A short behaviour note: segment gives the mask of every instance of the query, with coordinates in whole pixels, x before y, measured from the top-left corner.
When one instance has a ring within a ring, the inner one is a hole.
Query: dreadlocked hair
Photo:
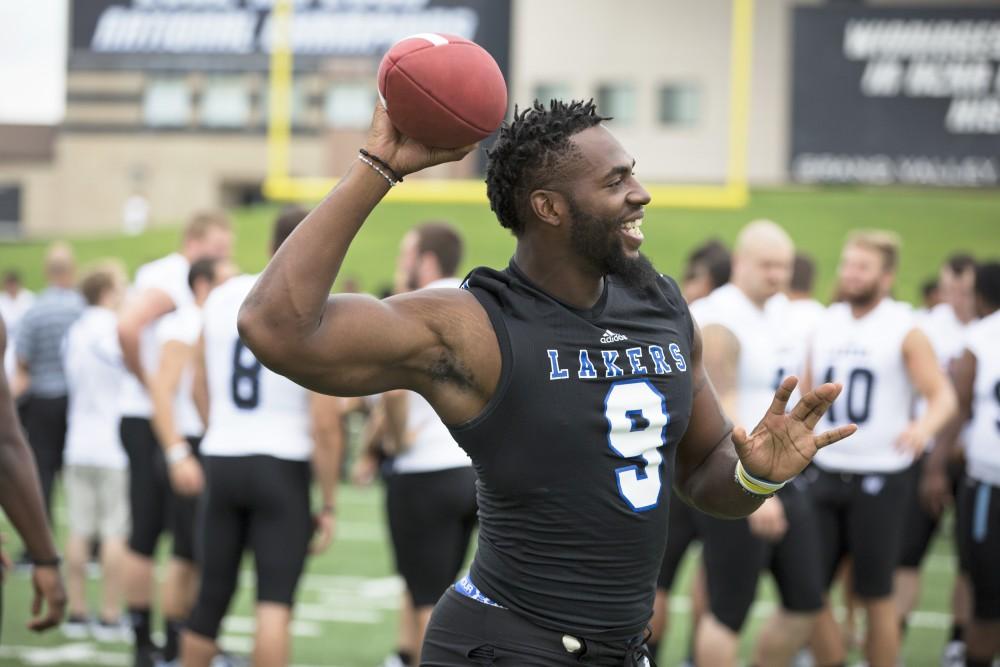
[[[575,134],[610,119],[597,114],[593,99],[588,102],[551,100],[547,109],[536,99],[530,107],[519,112],[516,106],[511,123],[504,123],[492,148],[489,152],[486,173],[487,194],[492,208],[502,226],[511,230],[516,237],[521,235],[528,212],[528,195],[532,190],[543,188],[559,175],[565,162],[576,150],[569,139]]]

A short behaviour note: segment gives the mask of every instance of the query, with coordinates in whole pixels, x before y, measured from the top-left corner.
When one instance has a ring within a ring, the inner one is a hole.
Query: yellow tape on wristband
[[[748,492],[755,495],[768,496],[772,495],[785,486],[787,482],[777,483],[773,483],[758,479],[749,474],[744,468],[742,462],[738,460],[736,467],[735,477],[737,482]]]

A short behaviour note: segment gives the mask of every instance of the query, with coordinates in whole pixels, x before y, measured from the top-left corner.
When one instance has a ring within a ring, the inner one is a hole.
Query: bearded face
[[[635,256],[629,256],[623,243],[622,230],[626,220],[634,211],[615,218],[604,218],[593,215],[585,211],[570,198],[569,209],[573,219],[573,224],[570,230],[570,241],[574,252],[592,266],[602,275],[615,274],[631,287],[648,288],[655,283],[658,273],[646,256],[636,252]]]

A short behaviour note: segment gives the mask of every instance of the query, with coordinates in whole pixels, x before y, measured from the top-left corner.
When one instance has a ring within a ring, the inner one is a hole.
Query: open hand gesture
[[[782,381],[765,416],[748,436],[744,428],[736,427],[733,431],[732,438],[738,455],[746,471],[752,476],[772,482],[779,483],[794,477],[806,467],[819,449],[844,439],[858,430],[854,423],[815,435],[812,431],[842,390],[842,385],[830,383],[823,384],[804,396],[790,413],[786,413],[786,404],[798,382],[796,377],[788,377]]]

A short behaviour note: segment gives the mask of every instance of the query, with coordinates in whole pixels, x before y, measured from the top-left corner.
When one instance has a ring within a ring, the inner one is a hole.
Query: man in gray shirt
[[[71,248],[63,243],[55,243],[48,250],[45,260],[45,270],[48,286],[38,297],[21,321],[17,333],[16,349],[18,370],[15,386],[15,395],[26,395],[28,401],[24,408],[25,426],[38,468],[47,513],[51,517],[51,497],[53,481],[61,466],[67,426],[67,384],[63,368],[62,343],[69,326],[79,317],[85,306],[83,299],[74,288],[75,263]]]

